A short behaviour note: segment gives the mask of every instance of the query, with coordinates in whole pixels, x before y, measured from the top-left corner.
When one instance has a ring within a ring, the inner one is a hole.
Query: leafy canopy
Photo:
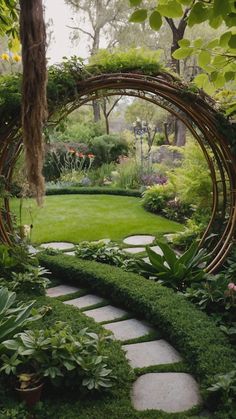
[[[198,66],[205,72],[195,77],[195,82],[198,87],[202,88],[210,94],[214,93],[215,89],[223,88],[226,84],[228,93],[235,89],[236,75],[236,2],[233,0],[175,0],[157,0],[156,7],[146,6],[145,0],[129,0],[131,6],[137,8],[130,16],[130,22],[135,22],[142,23],[148,19],[151,28],[156,31],[159,31],[164,21],[168,19],[176,19],[186,17],[187,24],[190,28],[195,25],[207,22],[212,29],[216,29],[221,26],[226,28],[220,38],[213,39],[209,42],[204,42],[200,37],[192,42],[187,39],[182,39],[178,42],[180,47],[173,53],[173,58],[180,60],[185,59],[193,55],[197,56]],[[236,96],[234,92],[233,98],[230,94],[231,100],[227,110],[229,115],[236,113]]]

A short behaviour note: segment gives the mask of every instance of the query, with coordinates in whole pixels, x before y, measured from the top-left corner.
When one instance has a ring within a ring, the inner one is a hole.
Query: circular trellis
[[[236,213],[236,157],[232,147],[234,131],[223,115],[216,110],[213,101],[202,92],[197,90],[191,91],[186,84],[182,83],[167,72],[160,72],[154,76],[143,74],[139,71],[131,72],[126,71],[117,73],[109,73],[92,76],[82,79],[80,73],[73,72],[74,85],[66,88],[62,86],[58,89],[56,99],[54,91],[51,98],[49,88],[49,124],[56,124],[66,115],[88,102],[105,96],[118,95],[126,95],[141,98],[164,108],[183,122],[198,142],[207,161],[212,181],[212,212],[208,226],[199,245],[207,247],[211,255],[210,261],[207,267],[208,272],[215,272],[223,261],[233,244],[235,237]],[[20,129],[20,109],[13,109],[13,116],[0,124],[0,174],[5,180],[5,190],[9,190],[14,165],[20,152],[22,145]],[[7,194],[4,198],[4,208],[1,213],[0,224],[0,238],[2,242],[10,243],[12,235],[12,223],[9,208],[9,202]]]

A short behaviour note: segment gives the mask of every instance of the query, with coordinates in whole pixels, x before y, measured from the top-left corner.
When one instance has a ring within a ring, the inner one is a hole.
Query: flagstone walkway
[[[78,298],[74,298],[72,293],[82,291],[81,288],[68,285],[60,285],[47,290],[47,296],[54,297],[71,294],[72,298],[64,304],[69,304],[83,310],[84,314],[92,318],[98,323],[102,324],[104,328],[112,332],[115,339],[119,340],[123,343],[122,347],[126,354],[127,359],[132,368],[143,368],[152,366],[169,364],[171,370],[171,364],[175,364],[182,361],[182,357],[167,341],[153,337],[150,342],[150,336],[158,335],[158,331],[145,321],[140,320],[132,317],[130,313],[118,307],[113,306],[98,295],[90,294],[86,294]],[[169,413],[176,412],[182,412],[202,403],[197,382],[190,374],[175,372],[153,373],[144,373],[134,382],[131,394],[131,399],[134,409],[140,411],[144,411],[148,409],[162,410]],[[136,339],[142,337],[142,342],[136,342],[132,343],[132,339]],[[100,307],[93,307],[99,303]]]

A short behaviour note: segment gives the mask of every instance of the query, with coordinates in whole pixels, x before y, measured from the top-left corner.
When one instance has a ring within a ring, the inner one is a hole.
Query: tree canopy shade
[[[19,10],[17,6],[19,1],[15,0],[0,0],[0,35],[1,37],[5,35],[12,38],[17,38],[19,33]]]
[[[151,52],[144,54],[137,50],[129,52],[120,52],[113,54],[103,53],[103,59],[98,61],[95,56],[91,64],[83,66],[80,59],[75,58],[60,65],[49,68],[48,93],[49,116],[48,123],[57,124],[65,116],[89,101],[105,96],[124,95],[142,98],[161,107],[180,119],[187,127],[199,143],[206,158],[212,179],[212,217],[202,240],[202,245],[208,246],[211,252],[211,260],[208,267],[209,271],[216,270],[233,244],[236,221],[236,180],[235,133],[234,126],[227,121],[223,114],[218,111],[212,99],[194,86],[185,84],[178,78],[166,71],[157,61],[155,53]],[[1,76],[0,91],[0,140],[2,144],[0,158],[0,175],[4,176],[6,180],[5,185],[6,191],[10,191],[11,176],[16,157],[20,150],[22,141],[21,136],[20,106],[21,100],[20,90],[21,75]],[[10,242],[11,222],[9,213],[8,200],[5,198],[5,207],[0,222],[0,235],[3,242]],[[210,235],[212,240],[207,240]]]
[[[158,0],[155,9],[151,5],[147,7],[145,1],[141,0],[130,0],[130,5],[137,9],[131,14],[130,21],[141,23],[148,20],[150,25],[153,30],[158,31],[161,27],[164,20],[170,23],[173,27],[176,27],[176,21],[184,19],[185,24],[191,28],[206,21],[213,30],[218,28],[223,25],[224,30],[221,36],[208,42],[204,42],[200,37],[192,42],[187,39],[178,39],[179,48],[172,51],[173,58],[179,60],[184,59],[192,55],[196,55],[198,60],[199,67],[206,73],[196,76],[196,82],[198,86],[203,88],[210,93],[213,93],[215,89],[221,88],[227,83],[233,83],[235,91],[236,75],[236,35],[235,31],[236,21],[236,4],[234,0]],[[236,112],[236,103],[229,103],[228,110],[229,115]],[[228,90],[232,90],[232,85]]]

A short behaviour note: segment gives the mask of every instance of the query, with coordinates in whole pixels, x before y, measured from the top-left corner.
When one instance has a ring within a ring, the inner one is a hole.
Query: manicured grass
[[[59,195],[57,196],[46,196],[43,208],[37,208],[34,200],[28,199],[23,205],[23,224],[29,224],[33,223],[32,238],[32,242],[36,243],[56,241],[66,241],[76,243],[86,240],[90,241],[105,238],[110,238],[111,240],[118,241],[129,235],[136,234],[152,234],[156,236],[181,230],[183,226],[177,223],[147,212],[142,208],[140,198],[121,196],[97,195]],[[19,217],[19,200],[13,199],[11,202],[11,210]]]

